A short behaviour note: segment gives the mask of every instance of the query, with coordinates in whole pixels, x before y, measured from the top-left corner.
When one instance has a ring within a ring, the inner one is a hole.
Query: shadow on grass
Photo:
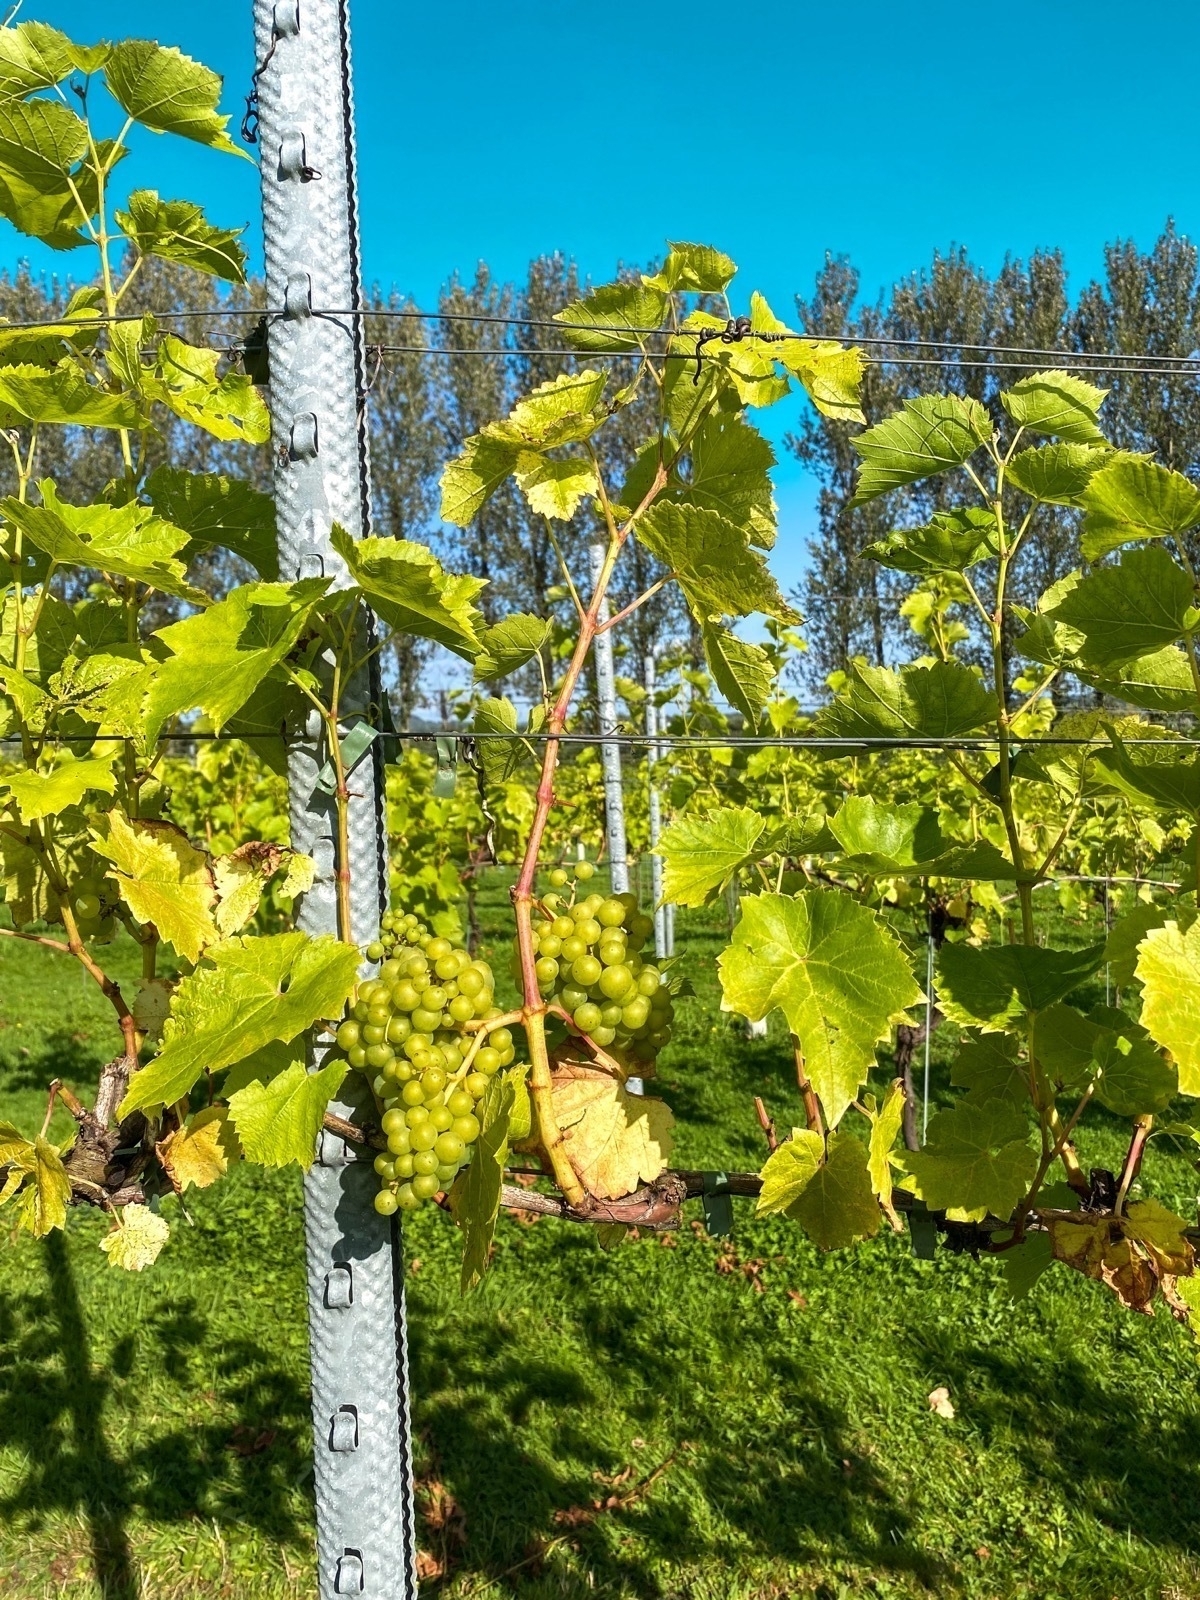
[[[45,1091],[56,1076],[75,1089],[95,1086],[101,1065],[121,1048],[121,1037],[116,1027],[88,1024],[83,1032],[60,1028],[46,1034],[36,1034],[37,1048],[21,1047],[19,1034],[9,1030],[0,1035],[0,1089],[6,1093],[31,1089]]]
[[[746,1555],[798,1567],[830,1557],[916,1578],[919,1583],[949,1592],[942,1563],[916,1547],[911,1518],[861,1447],[861,1435],[844,1411],[824,1398],[812,1373],[764,1352],[762,1384],[785,1402],[786,1440],[760,1420],[751,1394],[735,1412],[696,1396],[697,1376],[673,1338],[656,1339],[650,1312],[632,1300],[616,1298],[587,1306],[581,1317],[585,1358],[531,1360],[527,1342],[500,1319],[482,1319],[455,1334],[424,1336],[418,1311],[411,1354],[417,1423],[427,1451],[465,1513],[468,1567],[488,1580],[537,1585],[541,1552],[565,1537],[583,1553],[595,1593],[663,1600],[665,1572],[691,1566],[720,1571]],[[667,1452],[626,1457],[612,1422],[619,1415],[627,1425],[673,1441],[669,1469],[648,1493],[591,1518],[586,1513],[625,1469],[634,1483],[649,1476]],[[538,1407],[553,1413],[554,1427],[538,1448]]]
[[[22,1483],[0,1501],[0,1517],[24,1516],[34,1524],[47,1512],[82,1513],[89,1529],[95,1577],[102,1600],[137,1600],[143,1594],[126,1528],[134,1511],[160,1522],[204,1520],[252,1525],[280,1542],[303,1536],[294,1511],[294,1489],[311,1467],[307,1449],[308,1395],[291,1378],[265,1361],[261,1351],[246,1340],[224,1345],[214,1372],[222,1400],[238,1414],[232,1429],[229,1418],[156,1432],[128,1452],[112,1445],[114,1382],[133,1373],[138,1342],[145,1340],[153,1358],[182,1387],[191,1388],[190,1360],[210,1338],[206,1319],[193,1303],[182,1303],[126,1332],[112,1345],[106,1370],[98,1367],[63,1236],[55,1231],[42,1242],[48,1293],[12,1297],[0,1314],[0,1395],[7,1445],[21,1453],[26,1467]]]

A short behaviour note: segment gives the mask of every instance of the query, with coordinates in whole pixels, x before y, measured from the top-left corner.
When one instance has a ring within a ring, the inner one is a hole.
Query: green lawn
[[[409,1230],[407,1279],[424,1548],[448,1573],[425,1588],[447,1599],[584,1600],[761,1600],[798,1594],[1096,1600],[1200,1596],[1200,1408],[1193,1338],[1163,1313],[1139,1319],[1060,1268],[1016,1309],[1005,1299],[996,1264],[946,1255],[919,1263],[902,1236],[823,1258],[784,1222],[755,1223],[743,1206],[732,1243],[712,1241],[692,1227],[602,1253],[584,1228],[502,1219],[493,1273],[470,1301],[458,1298],[455,1229],[441,1214],[421,1215]],[[22,1598],[308,1597],[314,1591],[299,1177],[240,1170],[215,1190],[192,1195],[156,1268],[134,1277],[110,1269],[98,1248],[102,1219],[74,1216],[67,1239],[19,1240],[0,1259],[0,1594]],[[661,1080],[677,1116],[680,1164],[735,1167],[762,1161],[750,1097],[761,1092],[785,1124],[794,1101],[781,1037],[747,1044],[715,1006],[713,964],[724,930],[720,911],[680,919],[701,1001],[686,1001]],[[112,1045],[103,1005],[62,959],[0,939],[0,1115],[36,1128],[50,1075],[86,1087]],[[1193,1215],[1197,1177],[1183,1156],[1152,1156],[1154,1190]],[[1085,1144],[1084,1161],[1119,1161],[1116,1123]],[[930,1414],[926,1395],[946,1384],[957,1412],[952,1421]],[[484,906],[488,937],[500,934],[502,894],[494,885]]]

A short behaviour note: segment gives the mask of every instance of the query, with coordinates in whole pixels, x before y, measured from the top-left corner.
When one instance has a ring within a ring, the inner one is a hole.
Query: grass
[[[788,1223],[755,1220],[744,1206],[732,1241],[712,1241],[693,1225],[601,1253],[585,1229],[501,1219],[494,1270],[474,1298],[458,1298],[455,1230],[441,1214],[421,1215],[408,1229],[407,1287],[424,1550],[444,1574],[424,1586],[443,1600],[636,1600],[755,1600],[796,1595],[1056,1600],[1179,1600],[1200,1595],[1200,1406],[1192,1335],[1163,1315],[1138,1319],[1091,1285],[1058,1269],[1014,1308],[994,1264],[947,1255],[917,1262],[903,1236],[822,1257]],[[299,1176],[242,1170],[190,1201],[157,1267],[137,1277],[110,1270],[97,1246],[104,1221],[77,1215],[65,1239],[19,1240],[0,1257],[0,1596],[274,1600],[315,1591]],[[762,1161],[750,1097],[760,1092],[785,1123],[795,1100],[782,1037],[747,1042],[715,1006],[714,960],[725,933],[720,911],[680,919],[698,989],[662,1066],[662,1092],[676,1110],[680,1164],[734,1168]],[[0,940],[0,1116],[38,1126],[49,1076],[86,1088],[112,1044],[105,1008],[61,957]],[[1182,1156],[1154,1155],[1153,1189],[1192,1214],[1197,1178]],[[1119,1163],[1122,1132],[1101,1118],[1083,1159]],[[495,884],[483,899],[486,937],[501,935],[503,895]],[[926,1397],[939,1384],[951,1391],[954,1420],[932,1415]],[[943,1031],[934,1054],[943,1081],[950,1042]]]

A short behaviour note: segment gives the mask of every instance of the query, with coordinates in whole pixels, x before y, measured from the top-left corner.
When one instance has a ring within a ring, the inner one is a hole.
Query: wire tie
[[[701,1197],[706,1230],[711,1237],[724,1237],[732,1234],[734,1216],[731,1196],[728,1186],[728,1176],[726,1172],[703,1172],[703,1192]]]
[[[343,770],[347,777],[356,767],[380,732],[364,719],[355,724],[340,745]],[[333,796],[337,791],[337,774],[332,760],[327,760],[317,777],[316,788]]]

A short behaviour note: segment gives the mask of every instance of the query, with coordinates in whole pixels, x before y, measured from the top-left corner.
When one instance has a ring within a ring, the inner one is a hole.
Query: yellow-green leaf
[[[110,1265],[129,1271],[140,1271],[154,1263],[169,1237],[170,1227],[165,1218],[145,1205],[135,1204],[120,1209],[115,1215],[115,1229],[100,1240],[100,1248],[108,1256]]]
[[[203,948],[219,936],[212,912],[216,897],[212,865],[207,854],[194,848],[178,825],[164,820],[131,820],[117,807],[93,821],[92,834],[96,852],[113,863],[122,897],[140,923],[152,923],[161,937],[189,962],[196,963]]]
[[[349,1067],[345,1059],[335,1059],[319,1071],[309,1073],[302,1062],[296,1062],[265,1084],[254,1080],[229,1097],[229,1116],[247,1160],[278,1168],[294,1162],[306,1171],[314,1158],[316,1142],[328,1104],[338,1089]]]
[[[762,1187],[756,1206],[756,1213],[762,1215],[789,1211],[809,1183],[824,1159],[824,1141],[818,1133],[807,1129],[793,1128],[789,1139],[780,1144],[769,1156],[761,1171]]]

